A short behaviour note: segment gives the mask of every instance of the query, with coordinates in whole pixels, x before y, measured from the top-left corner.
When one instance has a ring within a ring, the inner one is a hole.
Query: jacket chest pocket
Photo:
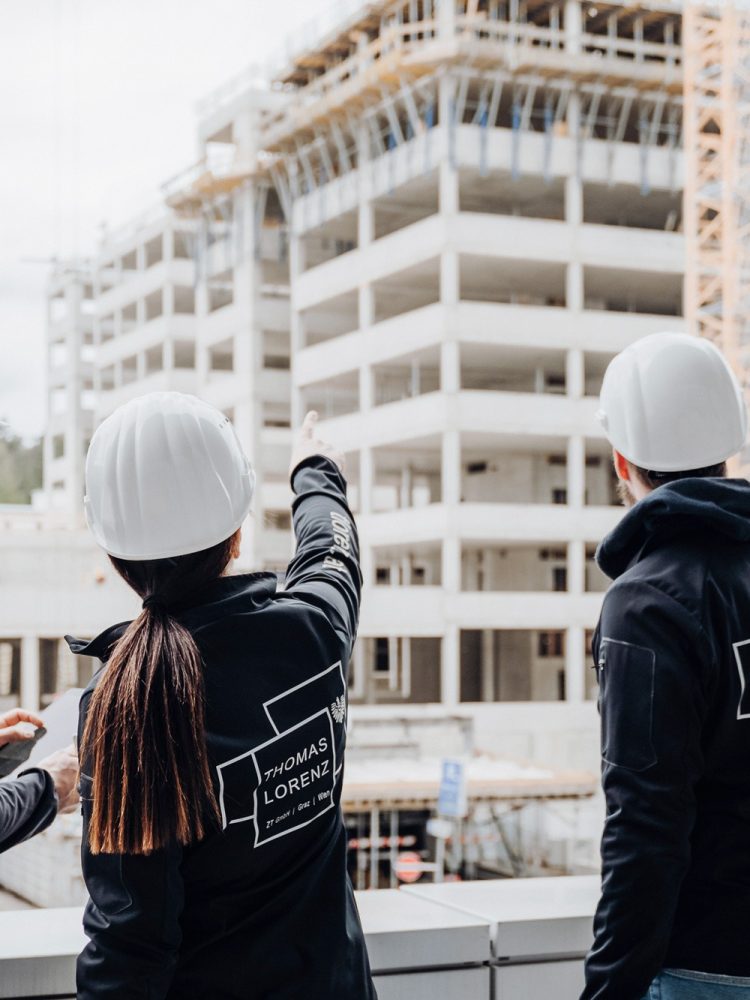
[[[606,763],[635,771],[643,771],[658,762],[653,742],[653,725],[655,670],[655,652],[649,648],[605,637],[600,644],[598,668],[600,693],[599,700],[601,717],[602,757]]]

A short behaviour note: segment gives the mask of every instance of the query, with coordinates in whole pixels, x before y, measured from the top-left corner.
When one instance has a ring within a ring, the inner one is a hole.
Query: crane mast
[[[684,68],[684,133],[685,155],[684,221],[687,255],[685,289],[685,311],[690,331],[710,339],[720,347],[748,391],[750,369],[750,5],[730,1],[713,3],[686,2],[683,20]],[[741,466],[747,471],[750,454],[741,457]]]

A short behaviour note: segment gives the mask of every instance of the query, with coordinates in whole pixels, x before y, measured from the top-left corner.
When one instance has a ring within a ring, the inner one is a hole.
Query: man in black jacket
[[[725,461],[744,446],[747,424],[741,389],[719,352],[707,341],[676,334],[659,334],[633,344],[614,359],[604,378],[599,416],[612,446],[621,492],[630,510],[598,549],[598,565],[615,581],[606,595],[593,647],[600,692],[602,771],[607,813],[602,843],[602,895],[595,919],[595,942],[586,962],[586,986],[581,1000],[699,1000],[750,996],[750,949],[746,922],[750,913],[750,482],[726,477]]]
[[[76,789],[77,777],[77,758],[72,747],[52,754],[35,767],[24,770],[16,778],[0,783],[0,853],[37,834],[51,824],[59,811],[65,811],[74,806],[78,798]],[[33,728],[44,724],[40,717],[23,709],[14,709],[0,716],[0,748],[10,743],[24,741],[33,738]]]

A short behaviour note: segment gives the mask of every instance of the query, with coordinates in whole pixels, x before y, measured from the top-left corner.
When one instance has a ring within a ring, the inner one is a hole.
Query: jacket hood
[[[660,486],[632,507],[613,530],[599,545],[596,555],[597,564],[612,580],[621,575],[644,550],[656,547],[666,540],[685,533],[717,536],[743,542],[750,542],[750,482],[744,479],[708,478],[688,478]]]
[[[255,573],[220,577],[196,591],[178,605],[172,605],[170,609],[183,625],[194,630],[229,614],[250,612],[266,606],[276,593],[277,576],[272,573]],[[107,661],[113,647],[132,622],[125,621],[110,626],[90,641],[81,640],[69,635],[64,637],[71,651],[78,655],[88,655]]]

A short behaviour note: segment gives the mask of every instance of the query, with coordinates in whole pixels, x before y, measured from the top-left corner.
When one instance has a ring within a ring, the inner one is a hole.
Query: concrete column
[[[401,638],[401,693],[404,698],[409,698],[411,694],[412,680],[411,638],[407,636]]]
[[[576,234],[583,221],[583,186],[576,170],[565,180],[565,212],[566,222],[572,227],[574,236],[572,241],[573,257],[566,267],[566,305],[568,309],[577,312],[581,311],[584,307],[584,281],[583,266],[577,258],[578,254]],[[577,114],[568,118],[571,129],[571,135],[575,135],[577,131]]]
[[[565,221],[572,225],[579,225],[584,222],[583,211],[583,192],[581,180],[574,175],[569,175],[565,181]],[[568,117],[569,125],[573,123],[578,126],[578,103],[576,99],[573,103],[573,110]]]
[[[411,467],[407,465],[402,468],[401,473],[400,496],[400,507],[405,508],[411,507],[413,478]]]
[[[579,540],[573,540],[568,542],[567,551],[567,589],[569,593],[579,595],[585,593],[585,545],[583,541]]]
[[[291,387],[291,405],[290,410],[292,428],[299,427],[303,418],[302,407],[302,394],[295,377],[297,355],[303,348],[305,344],[304,316],[296,306],[294,295],[296,280],[304,269],[304,246],[302,238],[293,231],[290,234],[289,250],[291,299],[290,306],[290,361]]]
[[[455,36],[456,26],[456,4],[455,0],[436,0],[437,5],[438,25],[438,35],[441,40],[447,40],[451,39]]]
[[[443,305],[449,307],[456,305],[460,299],[460,275],[458,254],[452,250],[444,250],[440,259],[440,300]]]
[[[442,441],[441,466],[441,481],[442,503],[446,505],[456,505],[460,503],[461,497],[461,486],[462,474],[460,432],[456,430],[449,430],[444,433]]]
[[[374,404],[374,375],[373,370],[369,364],[363,364],[359,370],[359,408],[362,413],[366,412],[370,410]]]
[[[166,339],[164,343],[163,362],[164,370],[169,371],[174,370],[175,360],[175,355],[174,342],[171,337]]]
[[[174,230],[170,225],[163,234],[163,257],[165,261],[172,261],[175,256],[175,234]]]
[[[375,571],[373,550],[370,546],[360,540],[361,547],[360,556],[360,565],[363,581],[363,589],[366,595],[367,589],[375,585]]]
[[[451,595],[460,593],[461,583],[461,544],[459,539],[455,537],[445,537],[442,542],[442,586],[444,594],[450,604]]]
[[[573,233],[572,245],[573,249],[572,258],[566,268],[566,308],[577,312],[584,308],[584,293],[583,268],[578,259],[577,236],[578,229],[583,223],[583,187],[580,175],[580,158],[582,151],[580,144],[580,95],[574,90],[570,95],[567,110],[568,133],[572,142],[571,148],[573,153],[565,183],[565,218]],[[572,52],[580,52],[581,10],[579,0],[568,0],[566,7],[566,48]]]
[[[204,385],[211,376],[210,365],[210,347],[199,341],[196,344],[196,374],[200,384]]]
[[[438,116],[441,140],[441,156],[439,166],[439,212],[444,216],[454,216],[459,210],[459,173],[455,166],[454,153],[451,147],[456,140],[456,131],[453,120],[456,91],[456,79],[448,75],[440,80],[438,91]],[[448,0],[449,7],[454,8],[454,0]]]
[[[584,397],[585,393],[585,363],[583,350],[577,349],[570,349],[566,355],[566,393],[571,398],[579,399]]]
[[[481,699],[485,702],[492,702],[496,701],[495,678],[494,633],[492,629],[483,629],[481,639]]]
[[[442,393],[457,394],[460,390],[460,344],[454,340],[442,342],[440,352],[440,385]]]
[[[366,688],[365,684],[367,667],[366,658],[365,644],[367,640],[361,638],[356,641],[353,652],[354,682],[350,690],[351,697],[359,699],[364,698]]]
[[[447,158],[442,158],[439,169],[439,210],[441,214],[452,216],[457,214],[459,210],[459,173]],[[451,111],[446,111],[447,115]]]
[[[209,312],[208,288],[205,279],[199,281],[195,289],[195,302],[194,306],[195,310],[195,316],[200,320],[204,321]]]
[[[443,705],[450,707],[458,706],[460,699],[460,635],[458,625],[451,623],[446,626],[442,641],[441,688],[441,696]]]
[[[360,449],[359,490],[359,501],[360,513],[364,515],[372,512],[373,506],[373,502],[374,458],[372,449],[368,447]]]
[[[375,300],[373,287],[368,283],[359,287],[358,292],[358,325],[360,330],[367,330],[372,326],[375,320]]]
[[[461,444],[459,430],[450,429],[443,434],[441,452],[441,481],[442,503],[447,506],[457,506],[461,499]],[[460,697],[460,633],[457,625],[449,622],[444,630],[442,646],[441,690],[443,703],[449,707],[458,704]],[[457,595],[461,588],[461,539],[449,533],[442,541],[441,562],[442,588],[449,604],[453,595]],[[443,392],[455,394],[460,386],[460,365],[459,344],[453,340],[441,344],[441,385]],[[443,254],[443,258],[455,258],[455,254]]]
[[[447,706],[456,706],[460,699],[460,633],[458,625],[452,622],[447,622],[444,629],[442,643],[441,684],[442,703]],[[447,606],[451,605],[453,597],[460,592],[461,582],[461,546],[459,538],[449,535],[442,541],[442,587]],[[457,443],[453,441],[453,437],[458,438],[457,432],[450,432],[446,435],[448,456],[452,460]]]
[[[569,506],[580,507],[585,505],[586,476],[585,471],[585,440],[580,434],[568,438],[567,455],[567,502]]]
[[[566,636],[565,664],[566,702],[580,702],[584,700],[585,694],[585,631],[583,627],[575,625],[568,628]]]
[[[289,260],[290,280],[299,277],[304,271],[306,267],[306,250],[303,238],[291,231],[289,239]]]
[[[583,23],[581,3],[580,0],[566,0],[564,17],[565,47],[568,52],[572,54],[578,54],[581,50],[581,37],[583,30]]]
[[[362,249],[370,245],[375,240],[375,210],[373,202],[368,199],[364,199],[359,203],[358,210],[358,247]]]
[[[260,291],[262,276],[262,266],[256,250],[258,235],[254,223],[258,194],[257,186],[253,183],[237,190],[232,200],[233,218],[243,220],[243,259],[234,256],[232,271],[234,290],[234,305],[238,326],[233,345],[235,394],[234,403],[234,424],[240,441],[251,456],[259,456],[261,452],[262,416],[263,403],[258,382],[262,369],[263,342],[259,323]],[[244,562],[254,567],[262,566],[265,553],[263,546],[263,509],[260,499],[263,494],[263,479],[268,470],[261,468],[257,487],[259,500],[254,516],[247,520],[243,529],[246,540]],[[239,146],[248,143],[243,131],[247,123],[256,121],[254,111],[240,127],[235,124],[235,136]],[[254,148],[250,145],[246,147],[248,157],[254,155]]]
[[[399,647],[400,645],[398,637],[392,636],[388,636],[388,686],[390,691],[396,691],[399,687]]]
[[[40,706],[40,665],[39,640],[37,636],[23,636],[21,646],[21,662],[20,695],[21,705],[28,710],[37,711]]]
[[[65,427],[65,453],[67,502],[73,525],[79,521],[84,490],[84,466],[82,408],[83,377],[82,368],[83,335],[81,330],[83,294],[83,286],[81,280],[73,280],[66,286],[65,295],[67,314],[72,323],[65,337],[67,352],[66,366],[67,372]]]

